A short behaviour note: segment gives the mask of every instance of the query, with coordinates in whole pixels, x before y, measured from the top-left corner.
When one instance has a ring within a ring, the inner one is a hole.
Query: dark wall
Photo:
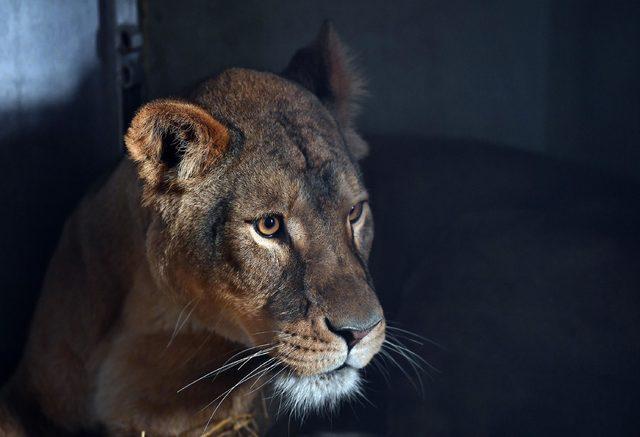
[[[546,147],[548,151],[599,166],[607,167],[640,180],[640,73],[640,2],[621,0],[608,2],[600,1],[565,0],[551,3],[549,59],[549,85],[546,91]]]
[[[65,219],[92,182],[113,165],[121,155],[116,76],[107,42],[113,40],[113,23],[105,19],[105,2],[50,2],[46,0],[10,0],[0,2],[0,157],[3,171],[3,181],[0,185],[0,296],[0,384],[11,371],[19,356],[33,307],[38,295],[48,261],[57,241]]]
[[[278,71],[282,69],[295,49],[312,38],[323,18],[331,18],[347,43],[351,46],[369,80],[370,99],[366,99],[360,125],[366,133],[399,133],[479,139],[564,157],[635,177],[640,174],[640,130],[640,93],[637,80],[640,75],[640,3],[631,0],[605,1],[471,1],[357,0],[289,1],[267,2],[258,0],[246,1],[169,0],[165,1],[143,1],[147,39],[148,88],[152,97],[178,92],[183,87],[226,67],[241,66]]]

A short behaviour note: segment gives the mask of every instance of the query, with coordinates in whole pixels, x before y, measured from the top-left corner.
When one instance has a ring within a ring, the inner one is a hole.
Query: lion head
[[[273,386],[294,409],[324,408],[359,390],[359,372],[380,349],[385,337],[385,320],[366,265],[373,238],[373,219],[357,160],[366,153],[366,145],[352,127],[354,103],[361,85],[351,70],[346,53],[331,26],[325,25],[314,43],[296,53],[283,75],[240,69],[227,70],[201,85],[189,101],[160,100],[144,105],[135,117],[125,138],[130,157],[136,162],[151,220],[146,239],[147,257],[157,285],[182,301],[198,301],[193,314],[199,324],[232,341],[254,348],[270,360]]]

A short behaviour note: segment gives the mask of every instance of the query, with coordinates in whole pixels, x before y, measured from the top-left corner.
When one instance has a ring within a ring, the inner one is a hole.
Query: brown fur
[[[274,345],[268,356],[278,360],[280,368],[300,377],[323,374],[341,366],[348,356],[350,365],[362,368],[380,348],[386,326],[365,265],[372,241],[372,217],[367,204],[360,220],[350,225],[348,217],[351,206],[367,199],[354,156],[362,156],[364,143],[354,131],[348,110],[355,90],[350,87],[347,64],[335,33],[326,25],[313,46],[320,57],[296,56],[286,71],[287,78],[306,77],[301,85],[273,74],[237,69],[229,70],[204,83],[189,101],[161,100],[147,104],[137,113],[125,138],[129,154],[98,192],[86,198],[67,223],[47,275],[22,363],[9,388],[11,397],[38,410],[46,424],[71,432],[103,427],[109,434],[199,435],[210,418],[213,424],[250,414],[261,427],[266,419],[261,403],[262,392],[249,389],[254,379],[236,389],[212,416],[213,406],[201,409],[254,368],[250,364],[179,390],[247,346]],[[270,240],[257,235],[251,222],[267,214],[282,215],[285,233]],[[359,331],[372,328],[371,332],[349,351],[344,330]],[[323,89],[321,97],[311,93]]]
[[[126,141],[131,159],[139,165],[140,178],[146,182],[145,199],[152,199],[154,190],[163,189],[177,189],[183,184],[197,184],[208,168],[226,151],[229,141],[228,130],[203,109],[188,103],[172,100],[157,100],[142,107],[133,121],[126,137]],[[172,168],[162,160],[163,145],[161,140],[168,134],[172,135],[172,140],[179,144],[171,144],[181,156],[178,168]],[[172,183],[173,187],[167,185]]]

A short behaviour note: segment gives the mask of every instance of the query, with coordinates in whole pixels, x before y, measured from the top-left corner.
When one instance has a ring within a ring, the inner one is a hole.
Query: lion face
[[[181,301],[197,301],[194,314],[202,325],[231,340],[250,347],[269,358],[263,368],[273,373],[273,386],[293,408],[301,410],[329,406],[359,390],[359,372],[380,349],[386,332],[383,312],[374,291],[366,264],[373,238],[373,218],[356,159],[362,153],[364,144],[352,128],[348,109],[357,84],[349,80],[347,67],[339,41],[330,28],[324,28],[315,44],[299,52],[285,72],[286,77],[240,69],[228,70],[202,85],[191,103],[166,100],[153,102],[140,109],[125,139],[132,159],[137,162],[144,189],[144,199],[152,211],[152,222],[148,232],[148,258],[159,286]]]

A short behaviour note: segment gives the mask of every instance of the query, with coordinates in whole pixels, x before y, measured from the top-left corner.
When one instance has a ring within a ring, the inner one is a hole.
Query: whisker
[[[235,365],[239,365],[238,369],[241,369],[243,366],[254,358],[266,355],[268,355],[268,353],[276,348],[276,345],[268,348],[258,351],[249,356],[238,359],[230,363],[224,365],[218,369],[213,372],[217,375],[221,373],[222,371],[227,370],[235,366]]]
[[[392,343],[386,343],[387,346],[389,346],[391,351],[395,352],[407,361],[413,370],[419,383],[420,389],[420,393],[424,395],[424,388],[422,379],[420,373],[425,372],[424,368],[411,357],[405,353],[400,349],[396,348],[396,346]]]
[[[381,355],[388,359],[404,374],[407,379],[414,387],[417,391],[419,388],[418,386],[408,373],[391,355],[387,350],[383,349],[381,349],[380,354],[381,352]]]
[[[387,330],[400,332],[408,336],[412,336],[421,340],[427,343],[434,345],[443,350],[448,350],[444,346],[437,342],[428,338],[411,331],[395,326],[390,325],[388,320],[386,328]]]
[[[372,358],[371,364],[375,367],[375,368],[383,377],[388,387],[391,387],[388,370],[384,367],[382,359],[377,355]]]
[[[421,356],[402,344],[399,340],[395,338],[385,340],[397,348],[410,355],[416,359],[423,363],[432,370],[438,373],[442,373],[441,371],[426,360]]]
[[[275,416],[277,420],[280,416],[280,415],[284,398],[284,393],[282,390],[278,390],[280,391],[274,393],[270,398],[271,399],[275,398],[279,398],[279,402],[278,409]],[[288,371],[287,377],[291,377],[293,373],[293,369],[289,368]],[[285,407],[286,409],[286,404]]]
[[[277,349],[279,345],[277,344],[276,344],[262,351],[270,352],[272,350]],[[238,369],[240,369],[250,360],[247,360],[238,367]]]
[[[255,391],[259,390],[264,384],[254,390],[252,390],[262,377],[267,374],[273,369],[277,367],[277,366],[281,364],[277,360],[276,362],[271,364],[266,368],[262,370],[260,374],[253,382],[249,388],[250,392],[247,393],[247,395],[254,392]],[[269,382],[268,380],[267,383]]]
[[[212,332],[209,332],[204,338],[203,340],[198,347],[194,349],[184,362],[186,364],[185,365],[195,358],[198,354],[203,348],[208,341],[212,338],[213,334]]]
[[[273,357],[257,366],[257,367],[251,370],[248,374],[244,376],[236,383],[230,388],[226,390],[204,406],[199,411],[203,411],[214,403],[219,399],[232,391],[241,384],[258,375],[263,373],[261,369],[266,365],[268,365],[278,358]]]
[[[266,330],[264,331],[260,331],[252,333],[251,335],[256,335],[268,333],[273,333],[282,335],[287,337],[291,337],[293,335],[279,330]]]
[[[265,343],[263,344],[262,344],[246,348],[234,354],[226,360],[224,364],[226,364],[231,360],[239,355],[240,355],[247,352],[264,347],[269,347],[275,345],[271,343]]]
[[[258,391],[262,388],[268,384],[285,370],[287,369],[287,368],[283,366],[282,369],[281,369],[277,372],[268,380],[255,389],[249,392],[248,394]],[[253,386],[253,385],[249,388],[251,389]],[[279,364],[281,363],[276,363]]]
[[[386,335],[387,337],[393,335],[394,338],[401,338],[411,342],[420,345],[418,346],[423,346],[425,343],[402,333],[395,332],[391,332],[387,331]]]
[[[182,309],[179,314],[171,336],[166,348],[169,348],[172,343],[177,335],[180,329],[183,327],[191,313],[192,308],[185,319],[185,322],[181,324],[182,317],[184,313],[191,305],[195,303],[196,298],[191,299]],[[195,304],[194,307],[195,309]]]
[[[384,344],[388,346],[392,349],[391,350],[396,352],[404,358],[411,364],[417,366],[421,371],[425,371],[421,364],[414,359],[414,357],[409,354],[410,351],[387,339]],[[418,356],[415,353],[414,355]]]
[[[376,408],[376,406],[371,402],[373,401],[369,400],[365,393],[366,392],[362,389],[359,388],[354,392],[353,399],[358,400],[363,400],[371,406],[371,407]]]
[[[257,391],[266,385],[274,379],[285,370],[287,369],[287,365],[283,365],[283,368],[277,372],[268,380],[264,383],[262,384],[254,390],[253,390],[246,394],[250,394],[256,391]],[[290,354],[293,350],[290,348],[288,349],[291,349],[288,353],[285,348],[281,348],[281,354],[285,357],[290,356]],[[263,372],[258,379],[251,385],[250,390],[254,386],[257,381],[265,374]],[[277,365],[284,364],[280,361],[278,361],[275,365],[271,366],[270,369],[277,366]],[[290,372],[291,374],[291,369]]]
[[[248,380],[256,376],[256,371],[259,375],[263,373],[258,371],[259,369],[271,361],[277,359],[274,357],[261,364],[250,372],[245,376],[238,382],[229,389],[214,399],[202,408],[200,411],[202,411],[207,408],[214,403],[214,402],[222,397],[222,399],[220,400],[210,416],[204,428],[203,433],[205,433],[209,425],[215,414],[224,401],[229,395],[233,390]]]
[[[211,376],[216,375],[236,365],[240,364],[242,365],[247,362],[254,358],[261,356],[267,355],[270,351],[276,348],[278,346],[272,346],[254,353],[248,357],[244,357],[227,364],[224,364],[220,367],[203,375],[195,380],[186,385],[178,390],[177,393],[181,392],[198,382]],[[245,353],[249,350],[257,348],[257,346],[252,348],[246,349],[231,357],[228,361],[241,353]]]

